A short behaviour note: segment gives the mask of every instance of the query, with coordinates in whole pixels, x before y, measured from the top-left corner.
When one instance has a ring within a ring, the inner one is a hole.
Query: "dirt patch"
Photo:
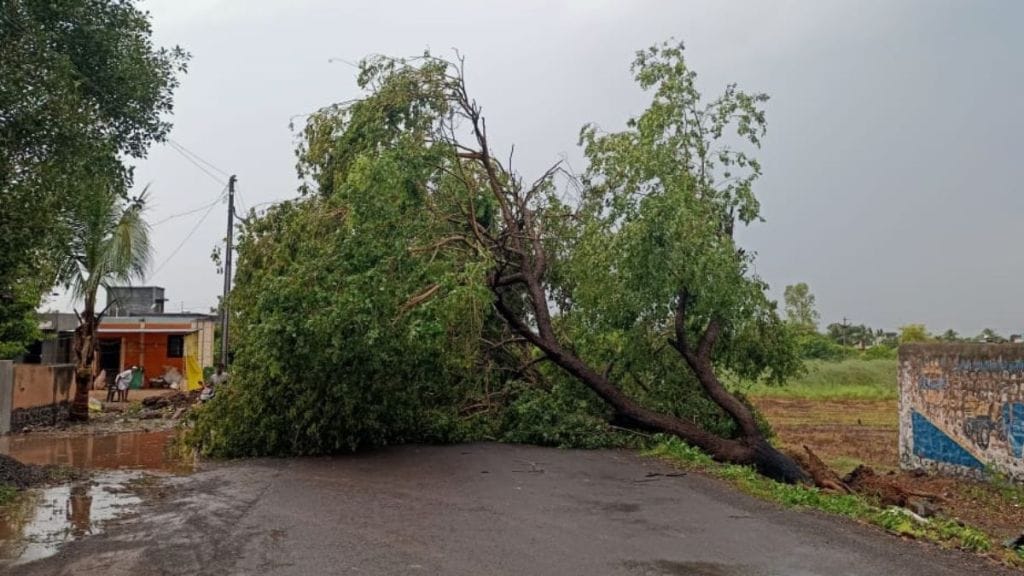
[[[91,391],[91,397],[101,403],[102,410],[98,412],[91,412],[89,422],[61,422],[56,425],[35,427],[24,430],[14,437],[25,435],[61,437],[91,435],[107,435],[137,432],[141,433],[173,430],[181,420],[198,400],[198,392],[185,393],[173,390],[157,389],[133,390],[128,402],[104,402],[104,391]]]
[[[863,463],[884,471],[898,469],[898,406],[896,401],[838,399],[834,400],[814,400],[764,397],[755,399],[754,403],[770,422],[776,434],[779,445],[786,450],[802,453],[804,445],[811,447],[826,463],[842,475]]]
[[[777,444],[787,451],[798,453],[807,445],[831,467],[841,474],[846,474],[860,464],[865,464],[888,476],[900,487],[909,492],[935,494],[943,499],[939,505],[942,513],[981,529],[991,536],[997,546],[1002,540],[1019,535],[1024,527],[1024,487],[1002,481],[984,482],[898,470],[898,405],[896,400],[858,400],[848,399],[820,400],[762,397],[753,400],[775,430]]]

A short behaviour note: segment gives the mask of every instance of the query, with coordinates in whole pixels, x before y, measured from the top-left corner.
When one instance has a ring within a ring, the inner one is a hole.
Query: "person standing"
[[[218,363],[215,372],[209,379],[209,383],[213,388],[217,388],[227,383],[230,375],[223,369],[225,368],[223,363]]]
[[[111,403],[115,401],[115,395],[116,393],[118,400],[120,396],[120,388],[123,381],[130,381],[132,371],[130,368],[117,374],[114,378],[113,383],[107,386],[106,402]]]
[[[118,402],[127,402],[128,389],[133,378],[136,367],[133,366],[117,375],[116,384]]]

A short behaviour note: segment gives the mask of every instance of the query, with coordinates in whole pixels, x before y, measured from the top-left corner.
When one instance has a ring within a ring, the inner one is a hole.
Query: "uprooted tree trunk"
[[[807,481],[809,477],[796,461],[771,446],[758,427],[752,412],[723,386],[715,374],[712,352],[721,327],[714,319],[708,324],[696,346],[690,346],[685,333],[687,294],[681,289],[676,310],[676,335],[672,343],[709,397],[735,422],[739,431],[739,438],[724,438],[711,433],[695,423],[645,407],[629,396],[606,374],[594,369],[560,341],[554,330],[546,287],[547,259],[542,234],[542,227],[531,204],[558,169],[557,164],[529,187],[524,188],[519,180],[492,156],[479,106],[468,97],[460,67],[458,74],[450,79],[458,116],[468,122],[476,146],[470,147],[459,141],[452,126],[446,136],[457,153],[453,163],[453,175],[461,180],[473,199],[481,185],[495,201],[500,212],[499,230],[490,230],[479,223],[476,208],[471,199],[463,215],[469,229],[466,241],[490,253],[496,262],[488,279],[496,310],[512,330],[542,351],[547,359],[586,385],[612,408],[617,422],[628,427],[673,435],[701,449],[719,461],[752,466],[768,477],[788,483]]]
[[[754,417],[750,410],[723,387],[710,368],[709,347],[700,353],[688,352],[700,372],[695,372],[705,391],[736,423],[740,431],[740,437],[735,439],[723,438],[707,431],[695,423],[644,407],[627,395],[604,374],[595,370],[560,344],[551,329],[550,316],[544,311],[534,316],[539,330],[532,329],[508,306],[499,290],[495,304],[499,313],[515,332],[523,336],[544,353],[550,361],[566,371],[591,389],[613,409],[616,422],[627,427],[648,431],[671,434],[701,449],[719,461],[752,466],[766,476],[787,483],[806,481],[808,477],[799,464],[770,445],[758,428]]]

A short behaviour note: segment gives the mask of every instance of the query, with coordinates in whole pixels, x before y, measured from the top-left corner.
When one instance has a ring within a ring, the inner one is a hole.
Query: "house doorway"
[[[114,380],[121,369],[121,338],[116,339],[99,339],[100,358],[99,363],[100,369],[106,371],[106,384],[108,387],[113,385]]]

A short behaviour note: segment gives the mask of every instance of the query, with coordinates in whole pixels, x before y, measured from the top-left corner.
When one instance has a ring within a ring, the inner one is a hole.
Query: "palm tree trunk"
[[[96,337],[98,323],[95,314],[88,308],[82,313],[79,326],[75,330],[74,350],[76,359],[75,380],[75,390],[70,412],[70,419],[74,421],[89,421],[89,390],[95,377]]]

